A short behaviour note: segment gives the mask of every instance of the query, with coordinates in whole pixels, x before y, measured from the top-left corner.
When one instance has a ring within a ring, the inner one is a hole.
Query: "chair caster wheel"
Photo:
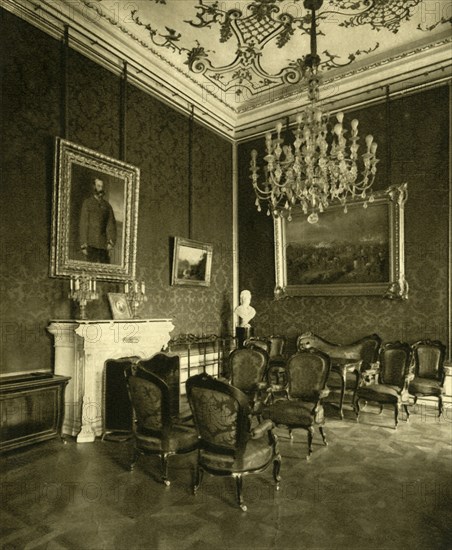
[[[170,480],[163,480],[163,481],[165,485],[165,486],[169,487],[171,484]]]
[[[243,512],[246,512],[247,510],[247,506],[245,504],[241,504],[240,507]]]

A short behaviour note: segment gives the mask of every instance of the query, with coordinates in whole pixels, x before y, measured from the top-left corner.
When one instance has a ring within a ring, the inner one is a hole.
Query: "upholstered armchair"
[[[444,390],[443,386],[445,377],[444,366],[446,348],[440,341],[422,340],[412,345],[412,349],[414,366],[414,377],[411,381],[408,388],[409,394],[414,396],[415,404],[419,396],[432,396],[438,398],[438,416],[441,416],[443,408],[442,397]]]
[[[267,385],[264,379],[264,375],[267,369],[269,358],[268,353],[263,349],[259,347],[250,347],[248,348],[236,349],[231,352],[229,356],[230,381],[232,385],[239,389],[246,394],[254,411],[261,399],[261,395],[266,389]]]
[[[136,364],[128,366],[125,370],[125,375],[133,412],[133,430],[134,450],[132,459],[129,467],[131,472],[141,454],[156,454],[160,456],[162,469],[162,480],[168,487],[170,483],[168,477],[168,456],[180,453],[186,453],[196,450],[198,443],[198,436],[193,424],[189,425],[186,421],[179,421],[177,414],[179,412],[171,410],[171,396],[168,384],[155,374],[146,370],[140,361]]]
[[[277,447],[277,439],[272,430],[273,423],[267,420],[252,429],[250,417],[251,410],[246,395],[237,388],[206,374],[199,374],[188,379],[186,383],[187,396],[199,436],[199,445],[196,475],[193,490],[195,495],[199,488],[205,471],[213,475],[235,477],[238,504],[243,511],[247,510],[242,493],[242,479],[245,475],[262,472],[273,463],[273,475],[277,490],[279,490],[281,457]]]
[[[314,426],[317,426],[322,437],[323,443],[327,446],[326,437],[323,429],[324,421],[324,412],[322,401],[329,393],[326,383],[331,367],[331,360],[329,356],[317,350],[305,350],[292,355],[287,362],[288,384],[287,399],[277,399],[263,408],[261,417],[270,419],[278,426],[283,425],[287,427],[291,438],[293,429],[300,428],[307,431],[308,443],[308,461],[312,452],[312,443],[314,432]]]
[[[328,386],[333,390],[337,385],[337,379],[340,385],[339,412],[341,418],[343,418],[343,406],[346,389],[350,389],[355,392],[360,381],[361,373],[372,368],[378,359],[378,355],[381,344],[381,338],[376,334],[372,334],[364,337],[350,344],[337,344],[329,342],[321,337],[311,332],[306,332],[298,337],[297,342],[297,350],[312,349],[317,349],[327,354],[331,357],[332,363],[330,375],[328,381]]]
[[[369,384],[365,376],[369,374],[369,371],[362,373],[361,382],[355,393],[353,401],[357,420],[359,420],[360,406],[359,404],[360,400],[379,403],[381,413],[385,404],[391,405],[394,409],[395,430],[397,428],[398,422],[399,411],[402,405],[408,421],[409,416],[408,405],[408,386],[409,382],[412,377],[410,373],[411,349],[407,343],[395,342],[384,344],[380,349],[378,365],[375,371],[376,381]]]

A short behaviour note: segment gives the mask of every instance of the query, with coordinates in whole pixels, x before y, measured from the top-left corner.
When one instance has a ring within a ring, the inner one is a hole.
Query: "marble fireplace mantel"
[[[93,442],[96,436],[102,435],[104,419],[104,366],[106,360],[129,356],[137,356],[141,358],[148,358],[166,347],[170,339],[170,334],[174,327],[171,319],[135,319],[131,320],[52,320],[47,329],[54,337],[55,357],[54,374],[72,377],[66,389],[66,398],[65,415],[63,423],[63,433],[77,437],[77,442]]]

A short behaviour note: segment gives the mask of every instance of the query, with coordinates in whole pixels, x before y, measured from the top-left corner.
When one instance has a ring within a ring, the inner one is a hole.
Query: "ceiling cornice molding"
[[[407,91],[422,84],[434,84],[439,81],[446,81],[452,77],[452,63],[450,57],[452,39],[444,39],[429,47],[425,46],[414,51],[405,53],[369,66],[358,73],[351,71],[333,78],[324,80],[320,89],[321,103],[333,110],[340,110],[349,108],[366,100],[374,101],[385,95],[386,86],[390,86],[393,91]],[[241,112],[238,116],[235,128],[235,138],[240,141],[262,133],[274,126],[275,121],[295,117],[309,102],[306,91],[299,87],[274,101],[270,100],[250,110]]]
[[[285,87],[285,91],[270,91],[266,101],[255,101],[240,108],[231,107],[226,100],[233,96],[218,98],[208,86],[198,82],[187,68],[186,74],[148,45],[143,44],[137,37],[127,41],[130,31],[120,25],[114,25],[94,9],[95,3],[89,0],[10,0],[0,0],[1,6],[60,41],[63,37],[65,25],[69,26],[70,47],[117,75],[122,75],[124,61],[128,61],[128,82],[189,117],[192,104],[197,122],[231,141],[242,141],[264,132],[273,126],[276,120],[295,116],[308,102],[304,84]],[[332,110],[347,109],[354,105],[375,101],[384,95],[386,86],[390,86],[393,91],[404,91],[429,83],[433,84],[448,78],[451,73],[450,53],[452,41],[445,32],[433,43],[425,43],[391,57],[369,64],[358,64],[354,70],[345,70],[340,74],[325,79],[321,87],[322,102]]]

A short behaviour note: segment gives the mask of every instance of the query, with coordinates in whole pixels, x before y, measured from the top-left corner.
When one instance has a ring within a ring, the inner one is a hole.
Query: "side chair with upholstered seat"
[[[285,387],[287,383],[287,378],[285,368],[286,361],[284,354],[286,339],[284,336],[272,335],[268,337],[251,337],[244,341],[244,348],[255,348],[263,350],[268,354],[268,366],[265,375],[268,385],[275,386]]]
[[[271,344],[269,340],[264,337],[254,336],[246,339],[243,343],[243,348],[256,348],[264,350],[268,354],[270,354]]]
[[[338,344],[332,343],[317,335],[312,332],[306,332],[298,337],[297,342],[297,349],[299,350],[315,348],[327,354],[331,357],[332,363],[330,375],[327,383],[331,390],[335,389],[338,378],[340,385],[339,410],[340,417],[343,418],[343,408],[345,393],[346,389],[351,389],[354,395],[360,381],[361,373],[372,368],[378,359],[378,355],[381,344],[381,338],[376,334],[368,335],[350,344]]]
[[[424,397],[431,396],[438,398],[438,416],[441,416],[443,408],[442,396],[444,392],[444,382],[445,378],[444,365],[446,353],[446,347],[440,341],[422,340],[412,345],[414,369],[414,377],[411,381],[408,387],[409,394],[414,396],[414,402],[416,403],[418,397]]]
[[[287,387],[288,379],[286,369],[287,360],[285,355],[286,341],[285,336],[273,335],[268,338],[270,343],[269,360],[269,364],[266,376],[268,384],[275,388],[279,387],[281,390]]]
[[[186,383],[187,396],[199,436],[199,444],[196,476],[193,490],[195,494],[199,490],[204,471],[217,476],[231,476],[235,478],[238,504],[243,511],[247,509],[242,494],[242,479],[245,475],[262,472],[273,463],[273,475],[277,490],[279,490],[281,457],[277,447],[277,439],[272,430],[274,424],[268,420],[251,429],[251,411],[247,396],[237,388],[203,373],[189,378]]]
[[[378,365],[375,373],[377,378],[376,382],[368,384],[365,380],[365,376],[362,377],[360,385],[355,392],[354,399],[354,404],[356,419],[359,420],[360,407],[359,400],[374,402],[380,404],[380,414],[385,404],[391,405],[394,409],[395,430],[397,427],[400,408],[403,406],[408,421],[409,416],[408,405],[408,386],[411,376],[410,372],[411,352],[410,344],[397,342],[383,344],[380,350]]]
[[[307,459],[309,460],[312,450],[312,444],[314,432],[314,426],[318,426],[324,445],[327,445],[326,438],[323,428],[324,422],[324,412],[322,401],[329,393],[326,383],[331,367],[331,360],[329,356],[317,350],[312,349],[298,352],[290,357],[287,362],[288,384],[287,399],[278,399],[263,408],[261,417],[270,419],[278,426],[286,426],[289,430],[289,434],[291,438],[293,429],[300,428],[307,431],[308,443],[308,450]]]
[[[171,407],[172,397],[167,383],[154,373],[148,371],[141,360],[134,365],[128,366],[125,370],[125,375],[133,412],[133,430],[134,452],[129,468],[131,472],[139,457],[143,454],[156,454],[160,456],[162,469],[162,480],[167,487],[171,484],[168,475],[168,457],[175,454],[192,452],[197,449],[198,441],[197,432],[193,425],[188,422],[192,419],[179,420],[178,411],[173,414]]]
[[[268,354],[263,348],[257,347],[234,349],[230,354],[229,359],[230,381],[232,385],[239,389],[246,394],[248,398],[253,411],[257,410],[263,394],[267,387],[264,377],[268,366],[269,358]]]

